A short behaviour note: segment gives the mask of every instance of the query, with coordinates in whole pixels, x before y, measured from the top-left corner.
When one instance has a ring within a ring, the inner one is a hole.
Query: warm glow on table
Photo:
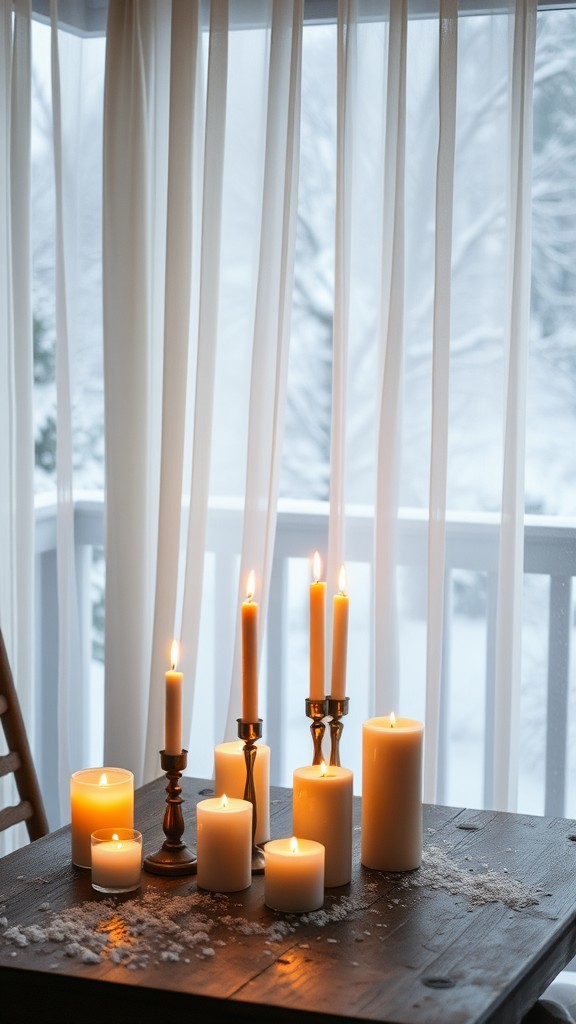
[[[246,599],[242,604],[241,614],[242,636],[242,722],[258,722],[258,604],[253,600],[255,591],[255,575],[252,569],[248,578]]]
[[[335,699],[344,699],[346,694],[347,654],[349,606],[349,599],[346,593],[346,575],[344,566],[342,565],[339,576],[339,592],[333,596],[333,631],[332,664],[330,696]]]
[[[264,847],[265,865],[265,903],[270,908],[288,913],[302,913],[314,911],[322,907],[324,900],[324,848],[320,843],[298,837],[293,837],[269,841]]]
[[[363,724],[362,747],[361,861],[364,866],[380,870],[395,871],[411,870],[420,866],[422,851],[422,758],[424,725],[417,720],[391,716],[370,719]]]
[[[309,645],[309,677],[310,681],[309,698],[316,701],[324,700],[325,694],[325,611],[326,583],[320,580],[320,555],[316,550],[313,561],[313,580],[310,585],[309,604],[309,628],[310,632]]]
[[[347,768],[325,765],[307,766],[295,769],[293,776],[293,831],[297,836],[320,842],[325,847],[325,887],[332,887],[346,884],[351,880],[353,824],[353,772]]]
[[[197,805],[197,884],[199,888],[222,893],[243,890],[251,884],[252,859],[252,804],[242,799],[229,798],[225,794],[220,797],[202,800]]]
[[[215,777],[214,790],[216,797],[226,794],[230,797],[243,799],[245,790],[247,773],[243,742],[238,740],[219,744],[215,747],[214,756]],[[270,746],[257,742],[254,746],[256,754],[253,773],[256,798],[256,830],[254,840],[256,844],[266,842],[270,837]]]
[[[107,767],[81,770],[72,774],[70,784],[72,860],[78,867],[91,868],[91,833],[98,829],[110,827],[119,827],[132,828],[134,824],[134,778],[132,772],[124,769]]]
[[[166,754],[179,755],[182,750],[182,688],[183,674],[175,669],[179,658],[179,643],[174,639],[171,650],[171,669],[165,673],[166,688],[165,693],[165,740],[164,749]]]

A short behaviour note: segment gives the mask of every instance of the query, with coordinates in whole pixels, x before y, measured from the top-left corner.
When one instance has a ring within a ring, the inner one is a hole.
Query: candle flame
[[[327,768],[326,764],[324,760],[322,760],[320,767],[320,773],[321,777],[326,777],[327,773]]]
[[[228,805],[228,799],[225,793],[224,795],[223,793],[221,801],[221,807],[225,809]]]
[[[246,596],[248,601],[252,601],[254,596],[255,590],[255,574],[254,570],[251,570],[248,577],[247,588]]]
[[[113,833],[112,838],[113,841],[119,841],[119,836],[115,833]]]
[[[101,776],[99,781],[99,785],[104,786],[108,784],[108,782],[107,777],[105,772],[103,772]]]
[[[178,662],[179,658],[179,645],[177,640],[173,640],[171,647],[171,652],[170,659],[173,672],[174,671]]]
[[[297,853],[298,851],[298,842],[295,836],[291,837],[290,848],[291,853]]]
[[[396,717],[394,712],[391,712],[390,717],[390,728],[394,728],[396,721]]]
[[[338,583],[340,594],[344,595],[346,591],[346,573],[344,565],[342,565],[339,575]]]
[[[313,578],[314,582],[318,582],[320,577],[321,567],[320,556],[318,551],[316,551],[313,558]]]

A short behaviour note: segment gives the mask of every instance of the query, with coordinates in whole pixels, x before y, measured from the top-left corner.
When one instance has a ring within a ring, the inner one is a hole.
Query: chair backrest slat
[[[0,629],[0,720],[9,752],[0,759],[0,775],[13,774],[20,801],[18,805],[0,810],[0,832],[24,820],[31,841],[40,838],[50,832],[41,792],[37,776],[3,637]]]

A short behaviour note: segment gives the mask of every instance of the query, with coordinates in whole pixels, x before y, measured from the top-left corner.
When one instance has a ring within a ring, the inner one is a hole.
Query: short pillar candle
[[[76,866],[90,869],[91,865],[91,835],[95,830],[108,827],[119,828],[134,828],[134,777],[131,771],[119,768],[103,767],[80,770],[72,774],[70,783],[72,860]]]
[[[231,798],[243,799],[245,790],[247,772],[243,741],[237,740],[216,745],[214,753],[215,781],[214,789],[215,797],[220,797],[224,794]],[[254,840],[256,844],[262,844],[270,838],[270,747],[261,743],[255,743],[256,756],[254,762],[254,781],[256,797],[256,830]]]
[[[288,913],[305,913],[320,909],[324,901],[324,878],[325,856],[324,847],[318,842],[297,837],[269,841],[264,848],[265,870],[265,904],[272,909]]]
[[[252,804],[247,800],[230,798],[225,793],[222,797],[210,798],[199,802],[197,806],[197,884],[199,888],[215,892],[231,892],[244,890],[250,886],[252,878]]]
[[[324,764],[297,768],[293,774],[293,831],[296,836],[317,841],[325,847],[325,887],[334,887],[347,884],[351,881],[353,821],[353,774],[351,770],[336,766],[328,766]]]
[[[363,723],[362,752],[361,862],[365,867],[387,871],[408,871],[420,867],[422,854],[422,759],[424,726],[422,722],[406,718],[396,718],[392,715],[370,719]]]

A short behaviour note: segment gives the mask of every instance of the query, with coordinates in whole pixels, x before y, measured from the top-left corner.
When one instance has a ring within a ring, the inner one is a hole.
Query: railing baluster
[[[571,577],[553,575],[550,579],[548,651],[546,755],[545,815],[563,816],[565,812],[568,703],[568,688],[570,639]]]

